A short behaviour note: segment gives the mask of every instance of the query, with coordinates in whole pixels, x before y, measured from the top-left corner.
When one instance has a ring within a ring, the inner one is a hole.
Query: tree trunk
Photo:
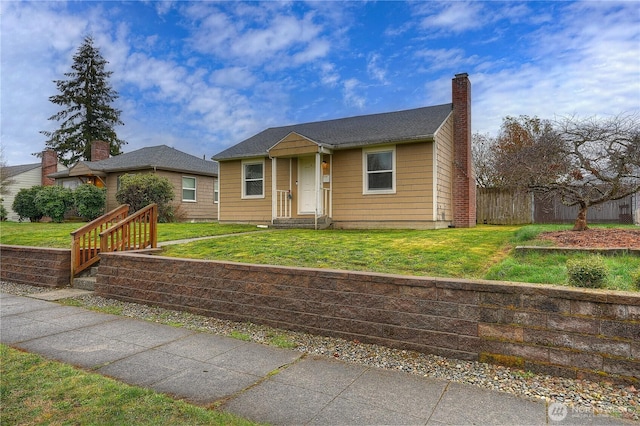
[[[588,207],[586,206],[580,206],[580,209],[577,217],[574,224],[573,231],[583,231],[588,229],[587,222],[587,211]]]

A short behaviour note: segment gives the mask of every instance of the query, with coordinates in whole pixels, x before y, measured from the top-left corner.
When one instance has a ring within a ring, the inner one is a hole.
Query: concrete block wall
[[[102,255],[97,277],[96,292],[102,296],[239,321],[248,321],[283,328],[412,350],[465,360],[476,360],[512,366],[551,375],[638,384],[640,375],[640,293],[609,292],[527,284],[414,277],[318,269],[280,267],[182,259],[127,253],[107,253]]]
[[[42,248],[22,246],[0,245],[0,280],[37,286],[54,287],[63,287],[70,285],[71,249]]]

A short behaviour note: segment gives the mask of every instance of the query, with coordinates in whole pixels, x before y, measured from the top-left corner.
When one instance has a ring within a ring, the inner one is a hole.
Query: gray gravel
[[[92,295],[88,295],[66,300],[62,303],[90,308],[139,319],[185,327],[190,329],[288,348],[309,354],[331,357],[347,362],[363,364],[380,368],[403,371],[418,375],[474,385],[488,389],[505,392],[522,397],[563,403],[574,408],[612,415],[640,422],[640,392],[632,386],[616,385],[604,382],[600,383],[584,380],[577,380],[534,374],[530,372],[483,363],[457,360],[405,350],[393,349],[381,346],[284,330],[248,323],[241,323],[196,315],[188,313],[108,299]],[[51,289],[1,282],[0,291],[18,295],[27,295]]]

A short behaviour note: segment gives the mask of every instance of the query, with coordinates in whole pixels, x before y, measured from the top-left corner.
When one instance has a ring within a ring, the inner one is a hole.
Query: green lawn
[[[0,222],[0,243],[11,245],[20,245],[59,248],[70,248],[71,240],[70,233],[84,225],[84,223],[60,223]],[[159,242],[206,236],[228,234],[259,230],[254,225],[222,225],[208,221],[207,223],[158,223],[158,238]]]
[[[207,240],[165,247],[163,255],[177,257],[234,261],[238,262],[365,271],[410,275],[483,279],[566,285],[567,275],[565,263],[570,255],[536,253],[518,256],[512,249],[517,245],[541,244],[535,239],[541,231],[570,229],[571,225],[494,226],[481,225],[477,227],[418,231],[414,230],[293,230],[253,233],[228,238]],[[6,244],[58,247],[69,247],[69,232],[77,228],[78,224],[6,223],[0,223],[0,242]],[[221,225],[214,223],[172,223],[159,225],[159,241],[164,241],[260,230],[252,225]],[[640,256],[613,256],[606,259],[610,272],[607,289],[636,291],[631,277],[640,270]]]
[[[2,379],[0,383],[0,416],[3,425],[189,425],[250,425],[255,424],[233,415],[195,406],[143,388],[127,385],[97,374],[89,373],[64,364],[47,360],[38,355],[21,352],[0,344],[0,371]]]

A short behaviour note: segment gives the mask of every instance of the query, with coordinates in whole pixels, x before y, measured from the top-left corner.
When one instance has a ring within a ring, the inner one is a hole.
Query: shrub
[[[169,222],[173,217],[173,209],[171,202],[174,197],[174,187],[167,178],[152,174],[136,174],[134,175],[124,175],[120,177],[120,188],[116,194],[116,200],[120,203],[130,205],[130,209],[134,212],[139,210],[153,203],[158,204],[158,214],[160,222]]]
[[[70,189],[59,186],[46,186],[41,188],[35,196],[34,201],[41,210],[44,216],[48,216],[55,222],[63,222],[65,213],[73,206],[73,194]]]
[[[635,289],[640,291],[640,269],[637,270],[631,274],[632,285],[636,288]]]
[[[605,285],[608,275],[608,269],[602,257],[600,256],[591,256],[583,258],[571,259],[566,262],[569,284],[577,287],[596,288],[601,288]]]
[[[35,202],[35,198],[38,193],[43,187],[41,186],[32,186],[34,187],[20,189],[16,196],[12,205],[12,209],[19,215],[19,220],[28,219],[32,222],[37,222],[43,217],[43,213],[39,205]]]
[[[104,214],[106,203],[106,190],[90,184],[83,184],[76,188],[73,194],[74,196],[74,202],[78,215],[84,219],[90,221]]]
[[[0,198],[0,221],[4,221],[7,220],[8,214],[8,213],[5,207],[1,203],[3,200],[4,199]]]

